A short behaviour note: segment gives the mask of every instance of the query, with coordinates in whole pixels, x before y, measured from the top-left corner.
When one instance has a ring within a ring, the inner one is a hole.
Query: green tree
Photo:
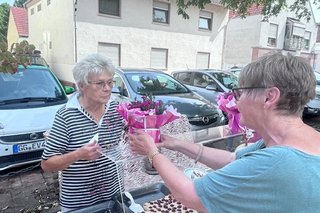
[[[0,42],[6,41],[7,35],[8,24],[9,18],[10,5],[6,3],[2,3],[1,5],[0,3]]]
[[[295,0],[292,4],[288,5],[286,0],[228,0],[219,0],[222,5],[230,10],[235,11],[239,14],[240,17],[245,18],[248,14],[248,8],[252,5],[263,6],[263,10],[262,12],[266,19],[271,16],[275,16],[279,14],[282,9],[288,9],[296,14],[297,18],[305,17],[308,21],[311,17],[312,13],[307,6],[309,4],[309,0]],[[187,10],[190,6],[194,6],[204,10],[204,6],[212,2],[212,0],[175,0],[178,7],[177,13],[187,19],[189,18],[188,13],[187,15]],[[311,3],[319,6],[320,0],[310,0]]]
[[[14,4],[13,5],[13,6],[18,7],[24,7],[24,5],[23,4],[28,0],[15,0]]]

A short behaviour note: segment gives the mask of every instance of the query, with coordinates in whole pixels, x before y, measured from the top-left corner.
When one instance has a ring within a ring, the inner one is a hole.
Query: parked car
[[[43,133],[50,129],[56,112],[61,106],[67,102],[66,92],[71,93],[75,90],[71,87],[63,87],[48,66],[31,65],[26,68],[19,66],[18,71],[14,74],[0,72],[0,171],[13,167],[40,161],[45,142]]]
[[[315,70],[316,82],[316,97],[307,103],[307,104],[304,108],[303,116],[309,115],[314,116],[319,116],[320,114],[320,73],[316,71]]]
[[[198,130],[223,125],[227,122],[220,109],[215,105],[212,104],[199,95],[194,93],[185,86],[171,76],[161,71],[148,69],[117,69],[114,78],[115,82],[114,86],[116,90],[118,90],[120,94],[129,98],[132,100],[142,100],[142,96],[149,94],[152,94],[155,98],[155,100],[162,100],[165,105],[172,105],[178,112],[187,116],[189,120],[191,130]]]
[[[210,69],[190,69],[192,70],[173,71],[172,74],[175,78],[187,86],[188,88],[204,97],[206,99],[215,104],[217,103],[217,96],[222,93],[229,92],[232,88],[237,86],[238,82],[237,77],[230,72],[222,70]]]
[[[44,66],[49,67],[49,65],[45,59],[41,56],[41,52],[38,50],[34,50],[34,51],[31,57],[32,61],[32,64],[35,65],[40,65]]]
[[[233,67],[227,70],[232,73],[238,77],[239,77],[240,73],[243,68],[244,67],[235,67],[237,66]]]

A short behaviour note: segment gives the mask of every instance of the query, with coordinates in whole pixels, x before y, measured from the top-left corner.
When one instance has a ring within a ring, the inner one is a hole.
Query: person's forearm
[[[53,172],[60,171],[65,169],[75,162],[79,160],[78,152],[76,151],[74,151],[66,154],[53,156],[46,160],[42,160],[41,163],[41,167],[44,171],[49,172]]]
[[[194,185],[192,181],[184,175],[184,173],[178,169],[175,165],[171,163],[171,161],[162,154],[159,154],[153,157],[153,165],[157,170],[171,192],[175,198],[188,207],[203,211],[205,210],[200,201],[195,191]]]
[[[213,169],[218,169],[222,167],[235,160],[235,154],[231,152],[224,150],[207,147],[204,146],[203,149],[202,153],[200,153],[200,144],[193,143],[189,143],[185,142],[186,143],[180,143],[176,148],[176,150],[184,154],[193,159],[197,158],[198,154],[202,154],[199,157],[198,161],[204,164]]]

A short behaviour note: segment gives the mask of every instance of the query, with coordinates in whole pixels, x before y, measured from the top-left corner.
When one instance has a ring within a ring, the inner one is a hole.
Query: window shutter
[[[159,68],[164,69],[162,68],[167,68],[167,58],[168,50],[166,49],[152,48],[151,51],[151,59],[150,66],[153,68]]]
[[[200,11],[200,17],[207,18],[207,19],[211,19],[212,17],[212,13],[204,11]]]
[[[304,35],[304,39],[309,40],[310,40],[311,34],[311,32],[309,31],[305,31]]]
[[[201,52],[203,53],[198,52],[197,54],[196,63],[196,68],[209,68],[210,53],[205,53]]]
[[[154,1],[153,3],[153,7],[158,9],[165,10],[169,10],[169,4],[165,3],[159,2]]]
[[[274,24],[270,24],[269,31],[269,37],[273,38],[277,38],[277,33],[278,25]]]
[[[300,27],[294,26],[293,31],[293,35],[299,36],[300,37],[304,37],[305,29]]]
[[[120,65],[120,44],[115,44],[99,43],[98,46],[98,53],[100,53],[104,55],[110,59],[115,67],[121,66]]]

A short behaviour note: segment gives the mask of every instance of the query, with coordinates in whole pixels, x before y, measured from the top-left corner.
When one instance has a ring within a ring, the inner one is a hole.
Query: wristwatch
[[[148,155],[149,163],[150,161],[151,166],[153,166],[153,159],[157,154],[161,154],[160,153],[158,149],[152,152],[152,153]]]

